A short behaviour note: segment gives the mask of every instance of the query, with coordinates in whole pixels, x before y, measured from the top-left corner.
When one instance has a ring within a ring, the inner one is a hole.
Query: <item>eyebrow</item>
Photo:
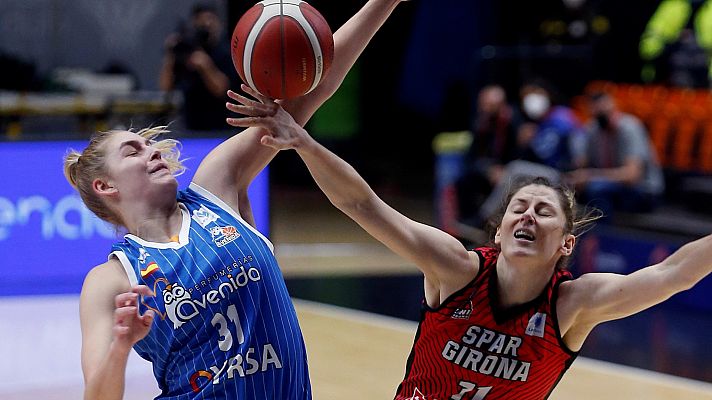
[[[119,150],[126,146],[140,147],[141,143],[139,140],[135,139],[131,139],[121,143],[119,147]],[[150,145],[150,140],[146,139],[145,145]]]
[[[542,201],[544,200],[538,202],[545,207],[550,207],[555,209],[555,206],[551,203],[547,201]],[[516,198],[512,200],[515,202],[516,202],[528,204],[529,202],[526,200],[520,198]]]

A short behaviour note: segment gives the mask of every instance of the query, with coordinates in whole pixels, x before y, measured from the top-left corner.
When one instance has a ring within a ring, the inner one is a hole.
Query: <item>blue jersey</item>
[[[241,218],[239,214],[214,195],[196,184],[191,184],[187,190],[179,191],[177,199],[183,216],[178,242],[160,243],[149,242],[129,233],[124,241],[113,246],[111,255],[119,259],[127,273],[131,284],[146,284],[157,296],[140,298],[141,313],[151,308],[157,314],[149,334],[133,347],[142,357],[151,362],[161,393],[156,399],[311,399],[311,390],[307,366],[307,354],[295,311],[269,241]]]

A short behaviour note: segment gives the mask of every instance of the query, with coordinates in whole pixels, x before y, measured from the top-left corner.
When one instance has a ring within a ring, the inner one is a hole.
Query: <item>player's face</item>
[[[170,171],[166,162],[162,159],[161,154],[151,143],[148,139],[142,137],[132,132],[124,131],[118,131],[105,142],[108,183],[117,189],[121,196],[132,198],[155,195],[157,193],[169,193],[173,197],[177,188],[177,181]]]
[[[503,256],[512,261],[549,267],[554,266],[562,255],[568,255],[573,245],[573,235],[564,234],[565,215],[555,190],[546,186],[533,184],[524,187],[515,194],[508,205],[495,238],[495,243],[500,245]]]

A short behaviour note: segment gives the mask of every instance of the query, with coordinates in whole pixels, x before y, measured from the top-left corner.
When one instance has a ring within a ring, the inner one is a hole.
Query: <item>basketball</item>
[[[264,0],[254,5],[240,18],[233,31],[231,49],[233,63],[243,82],[265,96],[275,99],[288,99],[303,95],[313,90],[325,76],[329,69],[334,56],[334,45],[332,32],[325,18],[312,6],[302,0]]]

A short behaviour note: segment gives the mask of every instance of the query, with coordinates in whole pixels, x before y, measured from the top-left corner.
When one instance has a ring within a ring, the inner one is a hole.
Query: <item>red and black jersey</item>
[[[421,319],[408,362],[404,379],[397,389],[395,400],[492,400],[499,399],[532,400],[546,399],[579,353],[569,350],[563,342],[558,325],[556,306],[559,283],[573,278],[568,271],[557,271],[539,297],[527,303],[505,310],[498,308],[496,262],[499,252],[492,248],[477,248],[481,265],[478,274],[468,285],[453,294],[437,308],[431,308],[424,302]]]

